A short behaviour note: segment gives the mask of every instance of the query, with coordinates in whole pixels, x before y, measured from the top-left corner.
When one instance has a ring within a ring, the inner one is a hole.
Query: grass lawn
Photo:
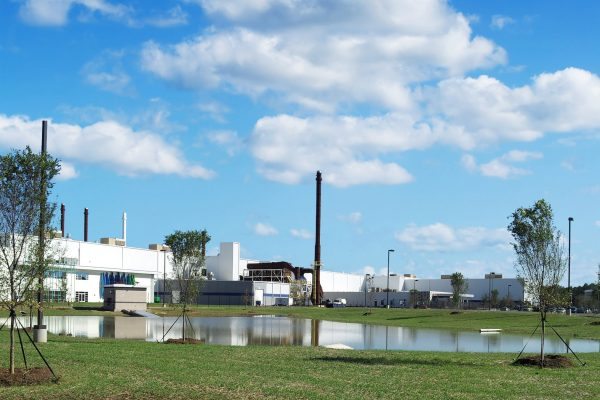
[[[48,343],[40,346],[61,378],[59,383],[25,387],[0,387],[0,399],[194,399],[399,399],[412,398],[435,399],[545,399],[600,398],[600,353],[581,355],[588,365],[564,369],[541,369],[534,367],[519,367],[510,365],[513,354],[488,354],[336,350],[305,347],[266,347],[262,346],[232,347],[210,345],[174,345],[122,340],[88,340],[50,335]],[[0,365],[7,366],[7,334],[4,330],[0,335]],[[43,363],[28,349],[29,359],[38,367]]]

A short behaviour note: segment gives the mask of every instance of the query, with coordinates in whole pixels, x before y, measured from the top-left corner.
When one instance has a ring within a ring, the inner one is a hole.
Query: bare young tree
[[[518,275],[524,279],[526,290],[533,302],[539,306],[542,334],[540,353],[540,364],[544,366],[544,340],[547,310],[550,306],[565,305],[569,299],[561,289],[559,284],[564,275],[567,265],[562,246],[560,242],[561,237],[560,233],[553,224],[553,213],[550,205],[543,199],[537,201],[531,208],[519,208],[509,217],[511,221],[508,228],[514,240],[512,244],[516,254],[516,270]]]
[[[452,301],[456,309],[462,304],[460,295],[465,293],[468,289],[468,283],[461,272],[456,272],[451,275],[452,297]]]
[[[15,150],[5,155],[0,156],[0,306],[8,310],[11,320],[10,331],[9,361],[11,374],[15,373],[14,332],[16,325],[16,308],[31,300],[30,294],[36,289],[50,262],[47,252],[49,248],[45,239],[50,231],[50,223],[56,206],[47,202],[53,186],[53,179],[60,171],[59,161],[46,154],[34,154],[28,146],[25,150]]]

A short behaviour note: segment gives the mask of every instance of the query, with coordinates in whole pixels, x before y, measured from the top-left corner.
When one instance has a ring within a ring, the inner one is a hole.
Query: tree
[[[499,293],[498,289],[493,289],[491,292],[491,307],[497,307],[498,303]]]
[[[553,224],[553,213],[551,207],[545,200],[540,199],[531,208],[519,208],[509,217],[511,221],[508,228],[514,240],[512,244],[516,254],[516,261],[515,265],[518,275],[525,280],[525,289],[532,299],[539,306],[542,338],[540,352],[540,364],[544,366],[544,340],[547,309],[551,306],[566,305],[568,301],[559,284],[564,275],[567,265],[560,239],[560,233]]]
[[[39,278],[44,276],[51,259],[48,255],[49,248],[45,239],[51,230],[50,225],[56,206],[47,202],[53,187],[53,180],[60,171],[59,161],[46,154],[34,154],[28,146],[25,150],[15,150],[5,155],[0,156],[0,305],[8,311],[11,319],[10,332],[9,361],[11,374],[15,373],[14,330],[16,323],[16,308],[32,300],[31,294],[38,288]]]
[[[465,293],[468,289],[468,283],[461,272],[456,272],[451,275],[451,284],[453,293],[452,298],[452,302],[457,309],[461,303],[460,299],[460,295]]]
[[[165,237],[165,243],[171,250],[171,256],[173,264],[173,277],[180,292],[178,302],[182,306],[183,324],[183,339],[185,342],[185,330],[187,306],[192,303],[196,303],[200,291],[202,279],[202,273],[205,263],[205,259],[202,252],[204,236],[200,231],[195,230],[183,232],[179,230]]]

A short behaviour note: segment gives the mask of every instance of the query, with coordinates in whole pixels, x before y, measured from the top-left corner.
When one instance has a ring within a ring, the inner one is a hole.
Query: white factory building
[[[163,301],[172,297],[168,284],[165,288],[163,278],[172,279],[170,252],[161,244],[150,244],[148,249],[128,247],[123,239],[104,238],[97,243],[63,238],[53,239],[53,245],[61,255],[45,280],[45,289],[49,301],[103,302],[103,287],[108,284],[133,284],[146,289],[147,302]],[[291,292],[291,282],[302,282],[307,293],[311,291],[312,275],[304,269],[303,278],[293,271],[295,267],[281,269],[276,265],[288,263],[261,263],[256,260],[248,260],[240,257],[240,244],[236,242],[225,242],[220,244],[219,255],[206,257],[206,277],[199,300],[202,304],[222,305],[245,304],[261,305],[290,304]],[[385,275],[375,276],[353,274],[321,270],[321,283],[324,299],[345,298],[348,306],[383,306],[400,307],[442,305],[449,300],[452,290],[449,277],[434,279],[413,276],[390,274],[389,281]],[[496,291],[498,300],[507,299],[514,303],[522,302],[525,295],[522,285],[518,279],[508,279],[495,274],[477,279],[468,279],[468,290],[463,296],[463,301],[476,305]]]

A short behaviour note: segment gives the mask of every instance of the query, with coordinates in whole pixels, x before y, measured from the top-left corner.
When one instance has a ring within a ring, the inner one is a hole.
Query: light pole
[[[365,309],[367,306],[367,289],[368,282],[370,275],[371,274],[366,274],[365,277],[365,281],[364,298],[364,303]]]
[[[386,300],[386,307],[389,308],[389,282],[390,274],[389,270],[390,262],[390,253],[395,251],[393,250],[395,249],[389,249],[387,252],[387,281]]]
[[[413,307],[416,308],[417,304],[417,299],[418,301],[416,287],[416,282],[418,282],[418,279],[415,279],[413,282],[413,297],[414,295]]]
[[[571,264],[571,223],[575,220],[571,217],[569,217],[568,220],[568,286],[569,296],[570,300],[569,305],[568,315],[571,315],[572,299],[571,284],[570,280]]]

